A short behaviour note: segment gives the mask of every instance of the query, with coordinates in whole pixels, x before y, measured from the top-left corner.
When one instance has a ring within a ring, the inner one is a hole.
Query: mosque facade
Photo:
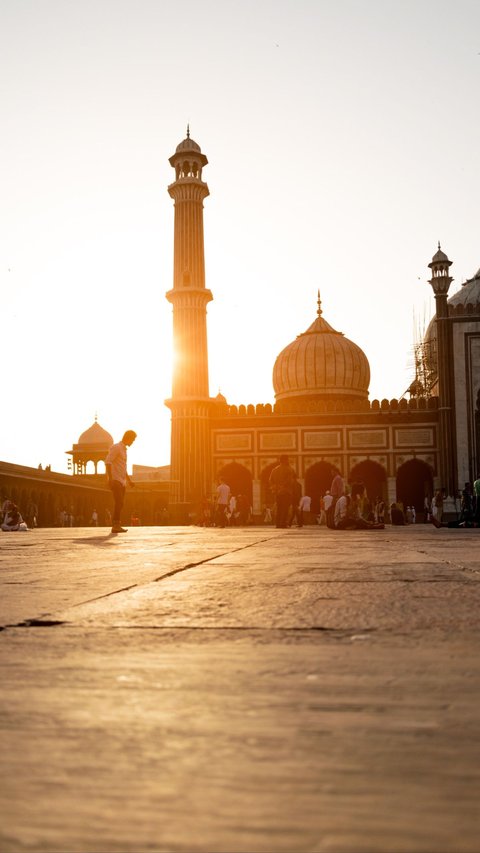
[[[369,400],[370,367],[365,353],[324,318],[319,295],[311,325],[282,350],[272,367],[275,404],[231,406],[223,395],[209,396],[207,329],[207,304],[213,297],[205,282],[203,223],[203,203],[210,193],[201,173],[209,160],[188,133],[169,160],[176,177],[167,190],[174,201],[174,259],[173,288],[165,295],[173,308],[173,332],[176,357],[170,399],[165,402],[171,411],[171,514],[178,520],[186,519],[202,498],[211,496],[221,475],[235,494],[247,495],[257,520],[272,500],[267,482],[280,454],[287,454],[305,493],[312,497],[314,509],[338,472],[350,483],[362,479],[372,500],[380,495],[389,504],[398,501],[422,511],[425,497],[442,488],[453,512],[458,491],[476,477],[480,446],[480,271],[449,299],[451,261],[439,246],[429,265],[437,312],[416,355],[416,377],[409,390],[409,399]]]

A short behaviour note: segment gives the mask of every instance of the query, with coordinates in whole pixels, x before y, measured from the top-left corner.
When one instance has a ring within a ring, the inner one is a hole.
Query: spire
[[[186,135],[187,139],[190,139],[190,134],[189,123],[187,123],[187,131]],[[440,249],[440,244],[439,247]]]
[[[317,315],[320,317],[322,314],[320,294],[320,290],[318,288],[317,293]]]

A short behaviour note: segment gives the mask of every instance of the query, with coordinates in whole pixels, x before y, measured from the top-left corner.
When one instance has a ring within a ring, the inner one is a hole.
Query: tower
[[[207,305],[213,298],[211,292],[205,286],[203,215],[203,201],[209,194],[208,186],[202,179],[202,168],[209,162],[198,145],[191,137],[187,126],[187,135],[168,160],[175,171],[175,180],[167,189],[174,202],[174,257],[173,288],[165,295],[173,307],[174,362],[171,399],[165,401],[172,414],[171,449],[171,478],[174,482],[172,500],[174,504],[188,504],[211,491],[211,458],[209,428],[210,399],[209,392],[207,333],[206,321]]]
[[[438,249],[428,266],[432,271],[432,277],[429,281],[434,293],[436,308],[438,386],[439,402],[439,472],[440,486],[445,489],[448,495],[453,497],[456,493],[457,488],[456,467],[455,414],[453,409],[455,396],[453,389],[453,351],[452,332],[447,302],[449,286],[453,280],[449,273],[449,269],[452,263],[441,249],[439,242]]]

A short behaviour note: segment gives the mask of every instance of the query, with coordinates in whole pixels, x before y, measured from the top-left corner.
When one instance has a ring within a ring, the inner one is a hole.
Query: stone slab
[[[1,717],[0,849],[5,853],[36,851],[171,851],[361,853],[476,853],[478,849],[480,641],[478,531],[439,531],[420,525],[371,533],[320,530],[137,528],[120,538],[96,530],[37,531],[0,536],[1,630]]]

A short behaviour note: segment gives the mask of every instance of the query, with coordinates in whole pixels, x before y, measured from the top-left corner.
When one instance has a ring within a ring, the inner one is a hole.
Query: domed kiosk
[[[370,369],[368,359],[362,350],[342,333],[337,331],[323,318],[319,293],[317,317],[308,329],[281,351],[276,360],[273,371],[273,382],[276,400],[276,410],[280,412],[304,411],[308,404],[313,401],[362,403],[368,400]]]
[[[435,315],[431,320],[426,330],[420,349],[423,360],[422,366],[425,377],[422,376],[422,380],[429,394],[438,393],[438,358],[437,335],[437,319]],[[472,278],[465,281],[459,289],[448,298],[448,312],[450,317],[459,316],[469,317],[480,312],[480,268]],[[451,263],[446,255],[440,249],[432,259],[432,265],[438,258],[440,254],[447,264]]]
[[[77,475],[83,475],[87,474],[87,467],[88,463],[93,463],[94,471],[95,476],[98,472],[98,463],[104,462],[110,448],[114,442],[112,437],[97,421],[96,416],[94,423],[85,431],[80,436],[77,443],[73,445],[73,449],[66,452],[72,457],[73,465],[73,473]]]

